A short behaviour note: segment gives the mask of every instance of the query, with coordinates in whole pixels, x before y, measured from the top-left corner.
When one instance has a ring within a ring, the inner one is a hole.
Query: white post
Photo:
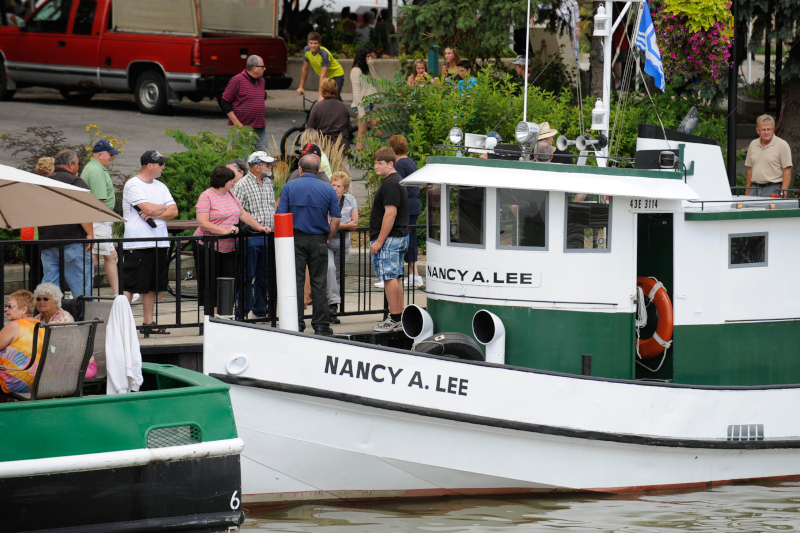
[[[523,116],[523,122],[527,122],[527,100],[528,84],[527,84],[529,68],[529,52],[530,44],[529,46],[530,34],[530,6],[531,0],[528,0],[527,5],[527,14],[525,22],[526,28],[525,60],[525,70],[523,74],[524,84],[524,93]]]
[[[299,327],[298,319],[297,294],[295,268],[295,260],[292,213],[286,214],[275,214],[274,221],[276,280],[278,293],[277,302],[280,329],[288,330],[297,332]]]
[[[612,77],[611,73],[612,67],[612,46],[613,33],[610,24],[608,34],[604,39],[603,93],[602,100],[606,115],[606,123],[610,125],[610,101],[611,83]],[[609,153],[609,147],[607,146],[601,150],[604,157],[597,159],[597,163],[598,167],[607,167],[607,157]],[[610,0],[605,0],[605,7],[606,13],[609,17],[613,23],[613,2]],[[606,137],[610,138],[610,130],[601,130]]]
[[[753,26],[753,21],[751,20],[748,25],[748,34],[747,43],[745,47],[746,52],[747,56],[747,82],[748,84],[752,83],[751,71],[752,67],[752,62],[751,60],[752,56],[749,50],[749,44],[751,40],[752,36]]]

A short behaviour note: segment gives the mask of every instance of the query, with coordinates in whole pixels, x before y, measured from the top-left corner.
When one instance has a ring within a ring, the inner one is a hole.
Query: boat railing
[[[439,144],[433,146],[434,156],[444,156],[469,157],[487,155],[489,159],[498,159],[516,161],[522,161],[523,151],[519,144],[500,144],[491,149],[449,144]],[[554,158],[560,158],[556,162],[566,163],[565,159],[571,159],[570,164],[578,163],[581,167],[591,160],[607,160],[607,166],[612,166],[616,168],[635,168],[635,159],[615,156],[607,156],[591,151],[579,154],[565,153],[553,154]],[[544,163],[536,160],[536,155],[545,155],[532,149],[527,153],[531,158],[526,162],[535,163]]]
[[[166,329],[199,328],[202,335],[204,315],[213,315],[218,302],[216,291],[203,290],[204,306],[198,303],[199,286],[212,287],[211,281],[217,277],[217,266],[210,253],[198,254],[200,239],[212,250],[219,250],[221,243],[233,240],[235,261],[235,300],[237,308],[241,308],[246,300],[247,282],[247,266],[253,259],[254,253],[266,253],[267,286],[262,288],[267,307],[265,317],[236,316],[239,320],[277,325],[277,294],[274,239],[273,235],[236,235],[215,236],[176,236],[132,239],[118,238],[71,240],[0,240],[0,285],[6,295],[18,289],[34,290],[43,280],[42,250],[57,248],[60,277],[58,283],[65,294],[71,289],[64,275],[67,247],[78,244],[85,249],[94,244],[109,243],[118,251],[117,267],[120,295],[125,285],[125,254],[121,253],[124,247],[130,249],[128,245],[139,242],[157,243],[167,249],[168,284],[166,290],[156,292],[154,311],[155,322]],[[388,313],[388,305],[381,289],[377,287],[369,247],[369,229],[363,226],[350,232],[350,239],[340,239],[340,257],[345,257],[345,245],[350,244],[349,261],[340,269],[338,282],[342,299],[338,315],[343,316]],[[80,277],[85,297],[111,297],[116,296],[104,278],[102,265],[92,265],[92,257],[88,252],[83,254]],[[407,304],[418,302],[422,290],[414,284],[413,277],[404,283],[404,299]],[[265,246],[257,247],[248,246],[247,239],[263,239]],[[142,333],[149,337],[151,327],[138,326]],[[409,226],[410,231],[425,230],[425,225]],[[155,269],[159,270],[159,256],[154,253]],[[198,279],[200,271],[203,275],[202,282]],[[0,323],[5,324],[4,314]],[[424,245],[424,236],[419,243]]]

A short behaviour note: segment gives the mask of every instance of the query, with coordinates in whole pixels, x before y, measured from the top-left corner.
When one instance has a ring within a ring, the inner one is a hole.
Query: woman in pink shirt
[[[236,235],[239,230],[237,225],[240,220],[256,231],[266,233],[266,229],[242,208],[241,204],[232,191],[235,175],[229,167],[219,166],[212,171],[210,179],[210,188],[201,193],[196,204],[196,216],[199,226],[194,235],[200,237],[214,235]],[[235,255],[236,239],[228,238],[206,243],[201,239],[195,249],[195,259],[198,275],[198,304],[204,306],[206,253],[211,252],[208,258],[209,272],[209,294],[216,295],[216,286],[215,281],[217,277],[228,277],[237,278],[236,259]]]

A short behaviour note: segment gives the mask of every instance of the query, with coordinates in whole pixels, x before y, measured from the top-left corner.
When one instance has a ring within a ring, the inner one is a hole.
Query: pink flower
[[[670,56],[670,57],[674,59],[676,56],[676,55],[673,51]]]

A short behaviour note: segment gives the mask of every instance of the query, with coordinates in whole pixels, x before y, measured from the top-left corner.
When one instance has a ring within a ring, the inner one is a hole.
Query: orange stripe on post
[[[283,214],[274,214],[274,234],[275,238],[289,237],[293,237],[293,218],[291,213],[287,213]]]

